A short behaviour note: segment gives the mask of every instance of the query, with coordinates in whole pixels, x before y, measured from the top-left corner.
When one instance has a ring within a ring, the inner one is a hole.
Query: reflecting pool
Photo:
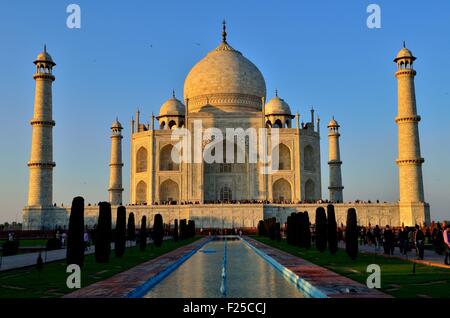
[[[237,240],[214,240],[205,245],[173,272],[149,291],[144,297],[149,298],[218,298],[222,297],[239,298],[247,297],[252,298],[302,298],[306,296],[302,293],[279,272],[238,238]]]

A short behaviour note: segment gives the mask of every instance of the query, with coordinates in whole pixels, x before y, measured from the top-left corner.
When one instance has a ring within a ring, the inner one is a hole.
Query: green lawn
[[[45,247],[47,242],[47,239],[22,239],[24,240],[19,240],[20,242],[19,247],[33,247],[40,246]],[[5,241],[6,240],[1,240],[0,242],[0,246],[2,246]]]
[[[329,269],[337,273],[364,284],[369,274],[365,271],[369,264],[378,264],[381,268],[381,290],[396,297],[406,298],[407,297],[450,297],[450,270],[436,267],[417,264],[415,274],[413,274],[413,263],[395,258],[389,258],[370,253],[359,253],[357,259],[353,261],[346,255],[345,250],[339,249],[336,255],[331,255],[328,251],[321,253],[313,247],[310,250],[302,249],[288,245],[284,239],[280,242],[272,241],[268,238],[255,236],[254,238],[270,246],[277,248],[321,266]]]
[[[64,260],[51,263],[45,264],[41,272],[34,268],[18,269],[0,273],[0,298],[40,298],[59,297],[72,291],[66,287],[66,280],[69,274],[65,273],[67,264]],[[164,241],[162,246],[159,248],[154,247],[152,243],[148,245],[146,251],[141,252],[138,247],[127,248],[125,255],[121,258],[116,258],[113,250],[108,264],[96,264],[94,255],[86,255],[84,265],[82,269],[82,288],[96,282],[103,280],[121,272],[187,244],[191,243],[200,237],[196,237],[177,242],[176,243],[171,240]]]

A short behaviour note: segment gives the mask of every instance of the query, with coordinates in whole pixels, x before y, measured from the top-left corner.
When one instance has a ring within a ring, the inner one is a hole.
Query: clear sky
[[[279,94],[290,104],[292,111],[307,117],[312,104],[322,119],[321,131],[326,132],[326,124],[333,115],[341,125],[341,155],[345,199],[398,201],[398,172],[395,161],[397,155],[396,98],[395,65],[392,61],[404,41],[418,59],[415,64],[418,111],[421,116],[420,133],[422,147],[425,197],[431,205],[432,219],[450,219],[450,208],[447,200],[450,196],[449,148],[450,98],[450,18],[450,1],[292,1],[233,0],[229,1],[61,1],[2,1],[0,5],[0,28],[2,72],[0,79],[0,150],[0,221],[21,221],[21,210],[27,200],[31,129],[29,122],[33,114],[34,84],[32,62],[45,44],[56,62],[54,90],[54,158],[57,164],[54,170],[54,201],[68,206],[75,195],[83,195],[88,203],[107,199],[110,146],[110,125],[117,115],[124,126],[124,201],[128,203],[130,120],[137,108],[142,109],[141,118],[148,119],[170,95],[173,88],[181,98],[184,79],[191,67],[220,42],[221,22],[225,17],[228,27],[228,42],[256,64],[265,77],[269,98],[278,87]],[[81,29],[69,29],[66,25],[66,8],[71,2],[81,6]],[[372,2],[381,6],[381,29],[369,29],[366,25],[367,7]],[[322,190],[324,198],[328,196],[327,138],[325,132],[322,136]]]

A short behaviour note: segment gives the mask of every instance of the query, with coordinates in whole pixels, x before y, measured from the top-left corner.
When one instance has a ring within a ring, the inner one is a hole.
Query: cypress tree
[[[177,242],[179,237],[178,228],[178,220],[176,219],[175,218],[174,225],[173,238],[175,242]]]
[[[327,215],[328,233],[327,238],[328,236],[328,244],[329,250],[332,255],[336,254],[338,247],[337,225],[335,214],[334,206],[331,204],[327,206]]]
[[[81,197],[75,197],[72,202],[69,224],[67,242],[67,247],[66,256],[67,264],[76,264],[82,267],[84,262],[84,254],[85,250],[84,241],[84,199]]]
[[[146,216],[142,216],[141,222],[141,226],[139,234],[139,242],[140,250],[143,251],[146,249],[147,241],[147,225],[146,227],[147,220]]]
[[[261,219],[258,223],[258,235],[261,236],[265,236],[265,230],[264,232],[265,226],[263,219],[262,221]]]
[[[109,258],[111,249],[111,206],[109,202],[99,202],[99,214],[96,235],[95,250],[95,254],[96,262],[101,263],[105,263],[109,262]]]
[[[292,216],[288,216],[287,218],[286,227],[286,242],[290,245],[292,245],[292,231],[293,233],[292,224]]]
[[[296,213],[296,223],[295,227],[296,239],[296,245],[301,248],[304,247],[304,221],[303,212],[300,212]]]
[[[303,229],[304,237],[304,247],[308,249],[311,247],[311,237],[310,224],[309,215],[307,211],[306,210],[303,214],[303,221],[304,231]]]
[[[326,250],[327,246],[327,222],[325,210],[323,207],[319,207],[316,211],[316,217],[315,221],[316,231],[316,247],[320,252],[324,252]]]
[[[164,236],[163,220],[162,215],[158,213],[154,217],[153,230],[152,234],[153,242],[156,247],[160,247],[162,245]]]
[[[279,243],[281,240],[281,224],[278,222],[276,222],[275,225],[275,238]]]
[[[125,252],[126,238],[126,209],[124,206],[120,206],[117,208],[116,227],[115,254],[118,258],[119,257],[123,256]]]
[[[187,238],[186,233],[187,224],[186,219],[182,219],[181,221],[180,219],[180,239],[182,239],[183,240]]]
[[[135,217],[133,212],[131,212],[128,217],[127,232],[127,239],[131,241],[134,241],[135,239]]]
[[[354,260],[356,257],[358,253],[358,234],[357,219],[356,210],[353,208],[349,208],[347,214],[347,221],[345,235],[346,247],[346,251],[350,258]]]

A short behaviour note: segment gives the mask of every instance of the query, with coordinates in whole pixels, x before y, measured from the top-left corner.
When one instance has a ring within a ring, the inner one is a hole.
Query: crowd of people
[[[450,225],[443,226],[439,223],[433,223],[428,226],[421,226],[417,225],[413,227],[404,226],[400,227],[392,227],[387,225],[383,228],[377,225],[373,226],[359,226],[359,244],[371,246],[378,250],[382,248],[387,255],[394,255],[397,247],[401,255],[406,255],[414,249],[419,259],[424,260],[424,251],[426,245],[432,247],[437,254],[441,255],[445,253],[445,264],[450,266]],[[345,240],[345,229],[342,224],[338,229],[338,236],[339,240]]]

